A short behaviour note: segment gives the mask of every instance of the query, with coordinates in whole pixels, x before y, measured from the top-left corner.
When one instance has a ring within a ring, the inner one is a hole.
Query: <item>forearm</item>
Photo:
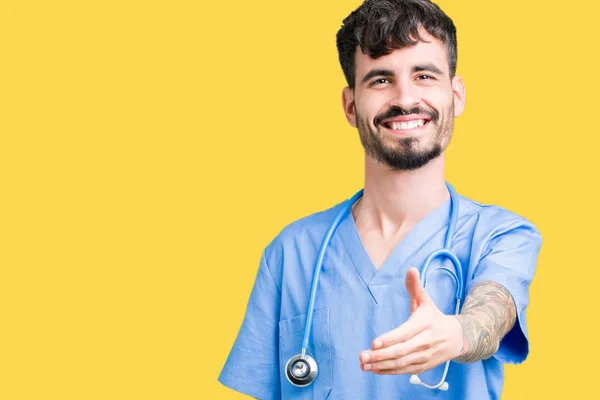
[[[490,358],[498,349],[500,341],[510,330],[516,322],[516,308],[511,294],[502,286],[494,282],[486,281],[474,286],[468,294],[460,314],[456,317],[462,327],[463,335],[463,346],[461,354],[453,360],[462,363],[469,363]]]

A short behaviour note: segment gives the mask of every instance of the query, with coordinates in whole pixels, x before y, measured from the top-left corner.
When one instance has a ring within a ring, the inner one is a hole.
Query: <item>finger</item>
[[[413,353],[401,359],[397,360],[396,367],[387,369],[379,369],[371,367],[373,373],[382,375],[403,374],[419,374],[430,370],[449,360],[447,360],[439,357],[439,347],[434,347],[425,350]]]
[[[368,352],[368,357],[361,357],[361,362],[364,364],[368,363],[372,365],[380,365],[376,368],[381,369],[397,368],[398,367],[390,363],[407,356],[413,353],[422,351],[431,348],[436,344],[432,342],[432,335],[430,331],[424,331],[415,336],[410,340],[377,350]]]
[[[408,370],[412,370],[422,365],[427,363],[431,364],[433,356],[434,356],[436,349],[431,347],[427,347],[393,360],[388,360],[377,363],[363,365],[363,370],[369,370],[375,373],[383,371],[392,371],[395,373],[416,373],[414,372],[405,372]]]
[[[386,347],[409,340],[430,326],[430,322],[425,317],[415,314],[413,314],[406,322],[397,328],[378,337],[372,342],[372,349],[375,350]]]
[[[438,366],[444,362],[438,362],[426,361],[421,363],[414,363],[401,368],[392,369],[376,371],[371,371],[375,374],[380,375],[387,375],[410,374],[420,374],[428,371]]]
[[[426,362],[424,363],[416,364],[412,364],[406,367],[398,369],[390,369],[386,370],[372,371],[374,374],[381,375],[388,375],[411,374],[419,374],[427,371],[433,368]]]
[[[412,267],[407,271],[405,282],[405,286],[411,299],[411,313],[422,304],[426,303],[430,301],[430,299],[427,293],[421,284],[419,276],[419,272],[416,268]]]

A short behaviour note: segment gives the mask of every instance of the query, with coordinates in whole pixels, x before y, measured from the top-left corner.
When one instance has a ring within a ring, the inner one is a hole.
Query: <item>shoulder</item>
[[[281,262],[285,251],[290,252],[309,247],[319,246],[324,236],[331,224],[342,209],[347,200],[344,200],[327,209],[316,212],[294,221],[284,226],[281,230],[268,245],[265,250],[265,257],[268,265],[276,265]]]
[[[461,217],[467,217],[467,220],[472,221],[475,236],[489,240],[502,235],[512,233],[524,233],[528,236],[541,239],[541,235],[539,230],[534,223],[522,215],[508,209],[499,205],[482,203],[464,196],[460,195],[460,206],[465,210],[460,212]]]
[[[327,230],[340,211],[341,211],[345,203],[345,200],[327,209],[314,213],[292,222],[285,226],[283,228],[273,241],[275,242],[279,241],[281,242],[298,239],[307,233],[311,233],[317,231],[319,232]]]

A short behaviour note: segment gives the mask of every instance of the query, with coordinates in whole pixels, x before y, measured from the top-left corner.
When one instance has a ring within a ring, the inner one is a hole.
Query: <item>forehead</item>
[[[398,73],[409,71],[414,65],[433,64],[447,75],[449,74],[449,67],[447,47],[443,42],[436,38],[425,32],[420,34],[425,41],[420,41],[414,45],[395,50],[390,54],[374,59],[368,55],[362,53],[358,45],[355,52],[355,59],[356,77],[357,83],[371,69],[378,68],[394,70]]]

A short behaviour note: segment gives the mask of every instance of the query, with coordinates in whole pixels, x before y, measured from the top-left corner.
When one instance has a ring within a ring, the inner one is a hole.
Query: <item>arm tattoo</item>
[[[502,286],[494,282],[486,281],[475,285],[468,294],[461,312],[457,317],[463,329],[463,348],[461,354],[453,360],[462,363],[468,363],[490,358],[499,349],[499,343],[515,324],[516,320],[516,308],[511,294]]]

